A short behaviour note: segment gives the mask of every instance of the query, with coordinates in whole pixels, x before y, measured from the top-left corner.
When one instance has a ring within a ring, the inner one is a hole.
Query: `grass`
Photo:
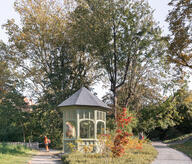
[[[124,157],[116,158],[112,158],[112,157],[100,154],[94,154],[76,153],[66,154],[62,156],[62,161],[63,159],[64,164],[105,164],[103,163],[112,164],[117,164],[115,163],[122,164],[149,164],[154,160],[157,155],[157,151],[155,149],[151,144],[145,144],[147,143],[143,144],[143,149],[132,149],[126,152],[126,155],[122,156]]]
[[[181,141],[186,139],[190,137],[192,137],[192,133],[188,133],[190,134],[186,134],[173,139],[163,141],[165,142],[163,143],[168,143]]]
[[[26,161],[29,161],[31,157],[35,152],[35,151],[29,149],[23,146],[19,145],[11,145],[3,143],[4,144],[0,144],[0,163],[5,164],[23,164],[28,162]]]
[[[180,144],[170,145],[170,147],[180,151],[187,155],[192,159],[192,141],[187,141],[189,142],[186,142],[182,144]]]

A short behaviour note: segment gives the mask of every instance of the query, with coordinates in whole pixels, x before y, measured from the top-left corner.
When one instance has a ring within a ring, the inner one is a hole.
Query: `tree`
[[[175,82],[170,82],[170,79],[167,78],[168,74],[170,77],[174,76],[169,73],[166,73],[167,68],[163,67],[162,63],[157,63],[155,64],[149,64],[146,66],[137,65],[134,70],[134,71],[129,72],[128,77],[127,75],[127,80],[123,86],[119,89],[117,93],[118,105],[122,107],[126,107],[130,110],[134,110],[137,111],[141,110],[144,106],[151,104],[157,103],[162,100],[164,96],[161,92],[165,92],[165,91],[169,90],[169,93],[172,87],[171,83],[175,85],[174,87],[179,85]],[[103,97],[103,98],[105,102],[107,101],[111,102],[112,98],[112,96],[109,92],[107,95]],[[169,84],[171,86],[166,86]]]
[[[169,49],[170,55],[168,56],[170,61],[175,63],[179,66],[186,66],[184,67],[192,68],[192,1],[190,0],[170,0],[172,1],[168,4],[172,7],[173,7],[169,14],[167,18],[167,22],[169,23],[169,29],[171,32],[170,44]]]
[[[77,1],[77,6],[72,14],[71,13],[69,28],[71,28],[71,32],[75,37],[78,41],[80,47],[84,47],[88,54],[96,59],[97,66],[106,74],[110,83],[110,89],[113,94],[113,101],[115,112],[115,117],[117,114],[117,95],[118,91],[128,80],[128,76],[132,71],[133,73],[137,65],[146,65],[151,62],[150,58],[154,58],[163,54],[164,50],[158,48],[162,45],[161,39],[160,30],[153,20],[152,12],[148,4],[143,1],[139,1],[133,2],[134,1],[97,0],[91,1],[85,0],[83,1]]]
[[[0,43],[0,94],[4,94],[2,93],[6,92],[6,86],[8,85],[5,85],[9,82],[10,76],[10,72],[9,72],[7,63],[4,59],[5,53],[5,45],[1,40]]]
[[[154,84],[150,84],[150,81],[147,82],[143,81],[142,82],[142,83],[139,81],[131,85],[126,83],[125,84],[118,92],[118,104],[122,106],[124,106],[130,109],[131,110],[139,111],[140,110],[145,106],[147,105],[156,103],[162,100],[162,96],[159,91],[158,81],[155,80],[157,79],[152,79],[154,80]]]
[[[26,112],[27,105],[24,101],[24,97],[17,91],[13,88],[9,88],[9,90],[5,95],[4,93],[2,101],[0,105],[0,135],[1,133],[0,138],[3,141],[23,141],[25,142],[28,137],[30,129],[27,129],[27,126],[29,122],[29,118],[30,113]]]
[[[147,106],[146,106],[138,113],[139,119],[139,129],[148,133],[153,130],[157,128],[164,129],[164,130],[172,127],[179,129],[182,133],[191,132],[191,128],[192,112],[192,107],[191,92],[188,91],[186,87],[182,87],[184,88],[181,88],[172,95],[167,98],[164,102],[154,104]]]
[[[88,59],[83,48],[75,49],[77,45],[70,40],[74,40],[74,36],[68,34],[68,29],[66,26],[68,20],[67,16],[69,11],[63,5],[61,1],[43,0],[16,0],[14,8],[21,18],[21,27],[14,23],[14,20],[8,20],[4,27],[6,30],[9,37],[8,53],[7,57],[14,67],[18,79],[24,83],[24,89],[31,93],[31,97],[36,100],[37,104],[30,115],[31,124],[26,125],[32,130],[28,134],[31,140],[41,140],[42,135],[47,135],[55,141],[51,144],[54,146],[61,144],[62,132],[61,133],[62,125],[62,112],[57,110],[56,111],[56,106],[76,91],[82,86],[89,87],[95,76],[91,76],[92,60]]]
[[[22,78],[26,85],[26,88],[34,95],[42,96],[44,94],[52,96],[49,100],[55,104],[53,105],[59,104],[62,100],[67,98],[70,94],[74,92],[83,85],[88,86],[92,81],[89,75],[89,61],[85,57],[85,53],[82,51],[76,51],[70,41],[70,38],[66,38],[66,20],[67,22],[66,12],[67,12],[59,1],[43,0],[19,0],[15,2],[15,10],[20,14],[22,26],[20,27],[14,23],[14,20],[8,20],[7,24],[4,25],[9,36],[9,57],[14,65],[21,79]]]
[[[6,59],[6,45],[2,42],[0,42],[0,140],[3,141],[26,141],[26,132],[27,130],[26,126],[28,122],[29,115],[26,111],[27,106],[25,102],[24,103],[24,98],[18,90],[18,85],[20,85],[10,70],[8,61]]]

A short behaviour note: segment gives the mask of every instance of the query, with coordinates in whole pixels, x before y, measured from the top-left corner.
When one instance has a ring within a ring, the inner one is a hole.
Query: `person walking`
[[[44,142],[46,150],[47,151],[49,151],[48,145],[49,143],[49,138],[48,140],[47,136],[44,137]]]
[[[143,140],[144,139],[144,135],[143,132],[140,132],[139,135],[139,140]]]

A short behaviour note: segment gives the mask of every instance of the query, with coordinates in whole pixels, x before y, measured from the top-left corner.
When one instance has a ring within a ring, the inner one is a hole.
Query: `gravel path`
[[[156,148],[159,154],[158,155],[156,159],[152,164],[192,164],[192,160],[187,156],[183,153],[168,147],[167,145],[160,142],[156,142],[152,143],[155,148]]]
[[[57,151],[51,150],[48,152],[44,151],[46,150],[41,150],[38,154],[32,157],[31,161],[28,162],[28,164],[62,164],[61,160],[57,155],[61,152]]]

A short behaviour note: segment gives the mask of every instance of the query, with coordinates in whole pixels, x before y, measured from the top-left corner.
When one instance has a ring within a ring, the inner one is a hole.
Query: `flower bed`
[[[106,164],[104,163],[112,164],[116,163],[121,164],[149,164],[155,159],[157,155],[157,151],[154,149],[152,145],[148,143],[144,143],[142,149],[130,149],[126,150],[123,156],[117,158],[112,156],[109,152],[109,154],[105,153],[97,153],[99,154],[93,153],[84,153],[76,152],[68,154],[62,156],[62,160],[64,163],[65,164],[86,164],[84,163],[91,164]]]

